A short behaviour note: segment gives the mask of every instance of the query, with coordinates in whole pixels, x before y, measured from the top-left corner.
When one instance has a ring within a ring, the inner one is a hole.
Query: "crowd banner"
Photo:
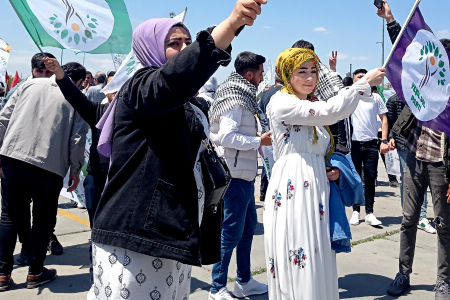
[[[86,207],[85,191],[83,184],[85,179],[87,175],[87,168],[89,160],[90,148],[92,144],[92,132],[90,128],[86,136],[85,157],[84,165],[80,174],[80,181],[77,188],[72,192],[67,192],[70,170],[69,170],[64,179],[64,183],[63,188],[60,193],[60,195],[81,204]]]
[[[136,71],[142,67],[136,56],[132,50],[123,61],[121,66],[120,66],[115,75],[108,85],[101,91],[106,95],[106,94],[118,92],[124,83],[135,74]]]
[[[10,0],[11,4],[31,37],[38,47],[47,46],[80,51],[93,54],[127,53],[131,50],[132,36],[132,27],[126,6],[123,0]]]
[[[400,167],[400,161],[398,153],[396,149],[395,149],[385,154],[386,170],[388,174],[397,176],[401,176]]]
[[[264,88],[270,84],[275,78],[275,67],[272,63],[270,59],[269,59],[263,64],[264,70],[264,74],[263,72],[264,80],[258,85],[257,95],[259,95],[263,92]]]
[[[0,50],[0,82],[4,82],[6,87],[6,81],[5,77],[7,69],[10,53],[6,52],[7,51]]]
[[[421,2],[418,0],[415,5],[395,44],[385,64],[387,77],[401,100],[405,102],[422,125],[432,129],[438,130],[450,135],[450,71],[449,60],[450,52],[446,51],[442,44],[425,22],[418,5]]]

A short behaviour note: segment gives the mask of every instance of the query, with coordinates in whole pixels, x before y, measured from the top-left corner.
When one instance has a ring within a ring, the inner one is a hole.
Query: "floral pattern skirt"
[[[265,199],[264,224],[266,262],[268,273],[269,299],[274,300],[339,300],[337,269],[335,252],[331,248],[329,225],[329,187],[323,155],[303,153],[285,155],[278,159],[274,166]]]

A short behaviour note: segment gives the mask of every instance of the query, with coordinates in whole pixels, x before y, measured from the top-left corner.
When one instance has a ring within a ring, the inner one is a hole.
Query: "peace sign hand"
[[[329,60],[330,69],[334,71],[336,71],[337,61],[337,51],[332,51],[332,54]]]

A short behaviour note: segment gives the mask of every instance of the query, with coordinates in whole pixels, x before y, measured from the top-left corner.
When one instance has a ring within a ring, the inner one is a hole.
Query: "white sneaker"
[[[234,287],[234,291],[233,293],[235,297],[239,298],[243,298],[248,297],[253,295],[257,295],[264,294],[268,292],[268,285],[261,283],[258,282],[251,277],[248,283],[244,284],[241,285],[240,283],[236,282]]]
[[[78,203],[77,208],[82,209],[86,209],[86,207],[85,207],[80,203]]]
[[[378,226],[382,225],[382,222],[377,219],[372,212],[371,214],[367,214],[365,217],[365,223],[368,225],[374,226]]]
[[[420,220],[418,226],[417,224],[418,229],[424,230],[426,232],[432,234],[436,234],[436,229],[431,226],[428,220],[429,219],[423,218],[424,219]]]
[[[351,216],[350,223],[352,225],[359,225],[360,223],[360,213],[356,211],[353,211],[352,218]]]
[[[234,300],[234,299],[230,294],[227,289],[227,287],[223,287],[225,288],[220,289],[218,293],[215,294],[209,293],[209,300]]]

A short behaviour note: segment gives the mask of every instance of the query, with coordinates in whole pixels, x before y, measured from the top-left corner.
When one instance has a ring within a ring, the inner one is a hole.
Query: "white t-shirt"
[[[377,119],[378,115],[384,114],[388,112],[385,104],[381,97],[376,93],[372,95],[375,101],[373,102],[366,102],[360,101],[357,108],[351,117],[353,127],[353,131],[352,140],[355,141],[364,141],[362,142],[373,140],[378,138],[378,131],[380,124]]]

